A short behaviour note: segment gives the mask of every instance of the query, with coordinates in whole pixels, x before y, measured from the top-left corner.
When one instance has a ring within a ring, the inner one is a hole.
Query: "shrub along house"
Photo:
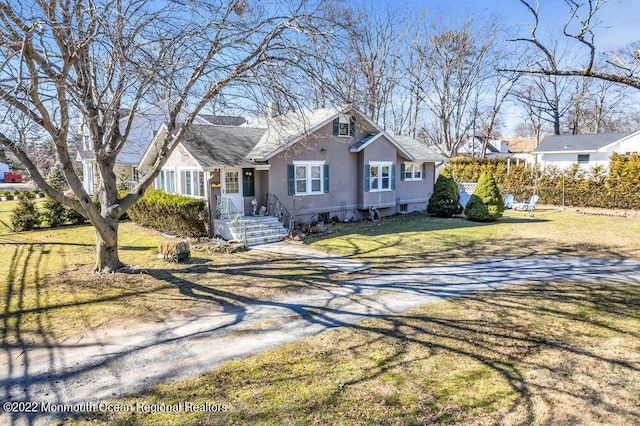
[[[329,108],[271,117],[243,126],[194,125],[182,143],[175,149],[156,180],[155,186],[168,192],[207,198],[210,207],[212,232],[229,239],[246,239],[249,245],[280,238],[286,233],[281,224],[260,215],[277,217],[285,228],[292,226],[293,221],[304,222],[337,218],[342,221],[372,216],[382,216],[425,209],[434,185],[435,165],[446,158],[409,137],[392,137],[363,114],[353,108]],[[157,144],[151,143],[138,166],[141,172],[149,168],[157,156]]]

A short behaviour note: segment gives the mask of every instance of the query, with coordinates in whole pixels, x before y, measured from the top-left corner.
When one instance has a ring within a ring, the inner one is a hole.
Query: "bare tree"
[[[295,65],[295,55],[291,51],[291,39],[315,30],[312,26],[322,3],[303,0],[276,2],[185,0],[178,2],[155,2],[151,0],[35,0],[28,5],[12,2],[0,2],[0,97],[11,109],[19,111],[44,130],[52,139],[66,179],[76,197],[66,196],[49,185],[28,153],[9,137],[0,132],[0,142],[19,158],[39,187],[51,197],[85,216],[95,228],[97,241],[96,272],[116,271],[122,267],[118,252],[118,218],[137,201],[158,174],[162,166],[201,110],[208,104],[235,86],[250,84],[253,76],[277,72]],[[160,139],[160,153],[149,173],[124,198],[119,198],[114,170],[115,159],[127,140],[135,117],[141,107],[156,100],[159,94],[168,98],[166,132]],[[69,148],[73,128],[81,124],[96,157],[99,180],[98,199],[100,207],[96,207],[75,171]]]
[[[418,136],[435,146],[448,156],[453,156],[468,137],[469,131],[473,128],[475,107],[474,102],[475,96],[488,83],[495,70],[490,60],[496,34],[495,28],[491,26],[474,27],[469,20],[458,29],[445,28],[440,30],[436,28],[437,22],[427,33],[425,40],[417,41],[414,46],[416,53],[421,59],[423,76],[413,75],[410,78],[415,89],[420,91],[415,96],[416,104],[423,104],[428,114],[424,119],[425,123],[418,132]]]
[[[519,0],[532,16],[533,22],[528,36],[512,40],[530,44],[541,54],[541,58],[533,66],[511,70],[530,74],[564,76],[590,77],[620,84],[640,89],[640,41],[632,42],[619,51],[606,53],[608,58],[605,62],[598,61],[598,48],[596,42],[595,30],[601,22],[598,16],[599,11],[606,0],[563,0],[569,8],[569,15],[563,27],[563,35],[574,42],[585,51],[585,62],[580,66],[572,66],[566,67],[540,39],[538,33],[540,21],[539,0]]]

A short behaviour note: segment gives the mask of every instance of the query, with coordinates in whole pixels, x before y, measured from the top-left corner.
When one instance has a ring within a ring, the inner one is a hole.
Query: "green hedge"
[[[590,207],[613,208],[640,209],[640,154],[612,154],[609,173],[601,166],[596,166],[586,170],[577,164],[563,171],[550,165],[541,171],[533,167],[526,167],[522,164],[515,164],[513,158],[508,168],[506,159],[489,159],[481,160],[465,157],[452,159],[448,166],[457,182],[477,182],[482,171],[487,171],[493,174],[502,194],[512,194],[517,201],[527,200],[535,193],[539,194],[541,204],[562,205],[572,207]]]
[[[139,224],[156,228],[166,232],[172,232],[186,236],[200,236],[206,234],[207,212],[205,200],[166,193],[160,190],[149,188],[136,204],[128,212],[130,219]]]

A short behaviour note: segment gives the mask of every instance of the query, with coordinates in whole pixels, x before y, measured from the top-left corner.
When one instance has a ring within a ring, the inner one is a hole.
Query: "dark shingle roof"
[[[590,134],[576,135],[551,135],[544,138],[534,152],[564,152],[587,151],[595,151],[625,137],[631,134],[631,132],[625,133]]]
[[[248,121],[244,117],[238,116],[221,116],[206,114],[200,114],[201,117],[208,121],[212,124],[216,125],[235,126],[239,126],[246,123]]]
[[[253,149],[267,129],[260,129],[244,127],[207,125],[192,125],[183,143],[188,152],[193,156],[204,169],[213,168],[223,166],[248,167],[256,166],[246,156]]]

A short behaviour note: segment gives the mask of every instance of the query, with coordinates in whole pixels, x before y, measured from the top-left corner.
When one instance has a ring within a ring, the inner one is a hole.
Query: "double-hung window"
[[[290,195],[308,195],[328,193],[328,165],[323,161],[313,161],[309,162],[295,161],[289,167],[289,191]]]
[[[162,170],[156,179],[156,188],[160,189],[168,193],[176,193],[175,180],[175,170]]]
[[[204,197],[204,179],[203,172],[194,170],[182,170],[180,173],[180,193],[184,195],[192,196],[197,197]]]
[[[402,180],[406,181],[419,180],[424,180],[424,163],[404,163],[402,169]]]
[[[369,191],[384,191],[393,189],[393,163],[389,162],[383,162],[381,163],[370,163],[368,169]]]

